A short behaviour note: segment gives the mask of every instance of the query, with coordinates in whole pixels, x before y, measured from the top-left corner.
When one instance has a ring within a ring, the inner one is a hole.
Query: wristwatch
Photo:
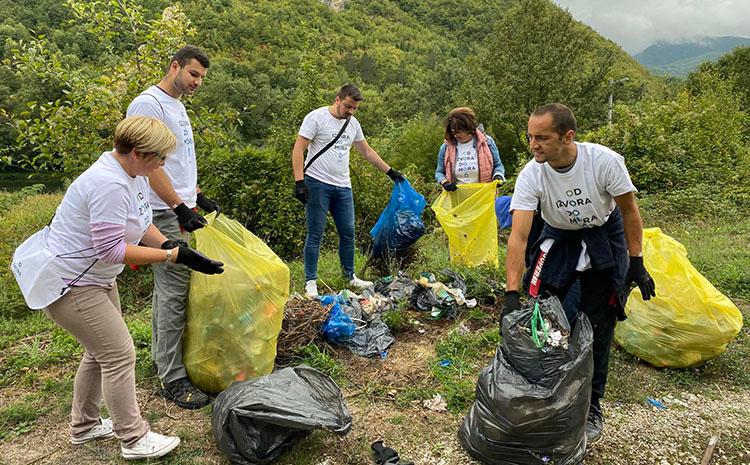
[[[172,249],[167,249],[166,252],[166,257],[164,261],[166,264],[166,262],[170,262],[172,261],[173,253]]]

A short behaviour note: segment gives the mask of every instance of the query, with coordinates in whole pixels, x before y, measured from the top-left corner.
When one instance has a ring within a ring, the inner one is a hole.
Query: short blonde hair
[[[123,154],[127,154],[134,150],[143,155],[151,154],[154,155],[165,156],[176,149],[176,138],[170,129],[161,121],[155,118],[147,116],[130,116],[119,122],[115,130],[114,145],[118,153]]]

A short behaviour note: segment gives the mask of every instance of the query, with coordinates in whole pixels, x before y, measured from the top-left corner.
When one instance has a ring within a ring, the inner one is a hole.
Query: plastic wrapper
[[[285,303],[289,294],[289,269],[267,245],[237,222],[223,215],[212,214],[206,216],[209,225],[195,232],[196,248],[207,256],[224,263],[224,274],[208,275],[192,272],[183,349],[183,359],[190,379],[197,388],[209,393],[217,393],[227,388],[231,383],[267,374],[273,370],[276,353],[276,344],[282,321]]]
[[[459,184],[454,192],[443,191],[434,202],[431,207],[443,229],[448,237],[450,257],[451,261],[471,266],[488,263],[498,266],[498,248],[497,217],[495,211],[495,203],[497,180],[489,183]]]
[[[373,238],[372,253],[373,257],[381,257],[394,256],[404,251],[418,240],[425,233],[425,226],[421,216],[426,204],[424,197],[413,189],[407,180],[395,182],[389,203],[381,214],[370,233]]]
[[[506,315],[502,323],[503,341],[490,365],[482,369],[477,382],[476,399],[459,430],[459,440],[472,457],[488,464],[523,465],[551,464],[562,465],[579,465],[584,455],[586,446],[585,425],[590,405],[593,359],[592,355],[593,333],[589,320],[584,314],[580,314],[565,346],[546,343],[540,350],[529,335],[530,322],[533,311],[533,305]],[[541,313],[547,321],[554,321],[559,328],[571,331],[558,298],[551,297],[541,302]],[[531,381],[530,377],[542,380],[544,385]]]
[[[683,368],[698,365],[724,352],[728,344],[737,336],[743,325],[743,317],[738,308],[693,267],[688,258],[684,246],[657,228],[644,229],[643,257],[645,266],[656,283],[656,296],[644,302],[638,288],[634,289],[628,299],[625,310],[627,319],[616,326],[615,339],[626,351],[657,367]]]
[[[342,436],[348,433],[352,425],[352,418],[346,406],[340,389],[331,378],[309,367],[302,365],[294,368],[286,368],[263,377],[234,384],[215,399],[212,416],[212,430],[218,446],[234,465],[267,464],[272,462],[313,429],[325,429]]]

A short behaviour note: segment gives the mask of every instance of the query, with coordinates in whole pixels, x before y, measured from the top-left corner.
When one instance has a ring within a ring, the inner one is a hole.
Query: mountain
[[[656,73],[677,76],[685,76],[706,61],[715,61],[725,54],[740,46],[750,46],[750,38],[731,36],[722,37],[707,37],[694,41],[677,43],[662,41],[657,42],[634,56],[637,61]]]

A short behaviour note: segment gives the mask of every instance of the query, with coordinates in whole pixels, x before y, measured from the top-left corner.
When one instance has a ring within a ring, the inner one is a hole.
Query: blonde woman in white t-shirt
[[[72,334],[86,350],[75,377],[71,417],[71,444],[78,445],[97,439],[115,436],[120,440],[122,457],[130,460],[159,457],[173,450],[180,442],[180,438],[153,433],[140,413],[136,397],[134,344],[121,314],[116,278],[126,264],[139,265],[166,262],[182,263],[195,270],[209,274],[221,273],[223,264],[209,259],[182,243],[170,243],[152,223],[152,212],[148,201],[149,185],[146,176],[164,164],[165,157],[175,148],[175,136],[163,123],[153,117],[137,116],[122,120],[116,128],[113,151],[103,153],[96,162],[70,185],[50,225],[47,245],[59,259],[59,272],[68,287],[67,292],[43,311],[60,326]],[[103,398],[112,419],[100,419],[100,405]]]

